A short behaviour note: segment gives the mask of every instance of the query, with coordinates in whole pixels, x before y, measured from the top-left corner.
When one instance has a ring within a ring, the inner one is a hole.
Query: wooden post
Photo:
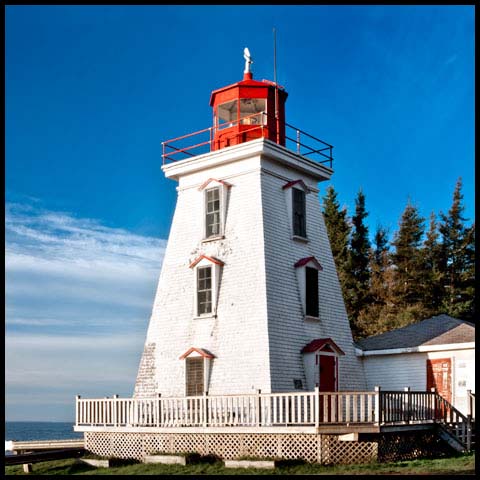
[[[256,426],[259,427],[261,423],[261,396],[260,398],[261,393],[261,389],[258,389],[255,398],[255,402],[256,416],[255,414],[256,422]]]
[[[381,394],[381,387],[379,386],[375,386],[374,388],[376,397],[375,408],[375,414],[374,419],[376,424],[380,425],[382,420],[382,415]]]
[[[32,473],[32,464],[30,463],[26,464],[23,464],[23,472],[26,473]]]
[[[437,401],[436,388],[434,387],[429,388],[433,398],[433,420],[436,420],[437,416]]]
[[[113,403],[112,407],[113,413],[113,425],[116,426],[118,425],[118,400],[117,400],[119,396],[118,394],[114,394],[112,397],[113,399]]]
[[[103,425],[106,426],[107,414],[107,401],[105,401],[109,398],[106,396],[105,395],[104,400],[102,403],[103,404],[102,407]]]
[[[411,398],[410,387],[404,387],[404,391],[406,392],[407,402],[407,409],[405,413],[404,411],[403,420],[407,423],[411,422],[410,421],[411,415]]]
[[[76,397],[76,425],[79,425],[80,420],[81,422],[80,413],[80,404],[79,399],[80,401],[81,396],[77,394]]]
[[[466,426],[467,430],[466,434],[467,436],[466,441],[467,451],[471,451],[471,440],[472,430],[471,426],[472,420],[472,400],[471,391],[469,388],[467,391],[467,424]]]
[[[471,391],[469,388],[467,391],[467,417],[471,418],[472,416],[472,400]]]
[[[156,425],[158,427],[160,426],[161,418],[161,393],[157,393],[157,399],[156,404],[157,408],[156,417],[157,418]]]
[[[207,393],[205,390],[202,399],[202,406],[203,426],[206,427],[207,425]]]
[[[318,382],[315,386],[314,406],[315,410],[314,414],[315,416],[315,428],[318,429],[319,425],[320,403],[319,405],[319,387]]]

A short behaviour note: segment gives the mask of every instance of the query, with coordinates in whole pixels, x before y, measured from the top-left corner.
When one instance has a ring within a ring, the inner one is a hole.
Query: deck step
[[[440,424],[439,423],[438,430],[439,436],[445,441],[454,449],[458,452],[464,452],[467,450],[464,444],[453,434],[447,429]]]

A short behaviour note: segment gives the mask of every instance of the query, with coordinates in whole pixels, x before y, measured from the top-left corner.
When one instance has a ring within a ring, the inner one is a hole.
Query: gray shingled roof
[[[442,314],[414,324],[394,330],[378,335],[356,341],[357,347],[363,350],[377,350],[414,347],[422,345],[439,345],[443,344],[475,342],[475,328],[474,324]]]

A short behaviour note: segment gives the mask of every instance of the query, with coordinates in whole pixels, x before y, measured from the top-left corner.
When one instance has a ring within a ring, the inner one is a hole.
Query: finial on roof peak
[[[246,46],[244,49],[245,67],[244,74],[244,78],[248,78],[250,79],[252,78],[252,74],[250,66],[253,62],[249,49]]]

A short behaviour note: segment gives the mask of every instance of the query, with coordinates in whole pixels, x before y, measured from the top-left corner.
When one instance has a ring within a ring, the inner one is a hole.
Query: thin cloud
[[[131,395],[142,350],[166,244],[164,239],[138,235],[123,229],[108,227],[93,219],[77,218],[67,213],[43,210],[35,202],[31,204],[11,203],[6,205],[6,353],[6,419],[43,420],[55,418],[53,406],[57,404],[65,405],[64,418],[70,419],[75,394],[101,396],[117,393]]]
[[[29,205],[9,204],[6,209],[6,267],[7,325],[26,325],[29,304],[35,305],[31,312],[31,324],[38,324],[45,315],[40,312],[49,309],[48,322],[65,322],[64,311],[57,317],[51,313],[67,304],[80,306],[84,317],[89,319],[89,309],[96,304],[110,305],[114,312],[121,307],[140,308],[139,314],[144,315],[152,306],[154,291],[167,241],[157,238],[140,236],[124,230],[107,227],[92,219],[78,219],[63,213],[40,210]],[[20,307],[22,311],[20,318],[17,313]]]

